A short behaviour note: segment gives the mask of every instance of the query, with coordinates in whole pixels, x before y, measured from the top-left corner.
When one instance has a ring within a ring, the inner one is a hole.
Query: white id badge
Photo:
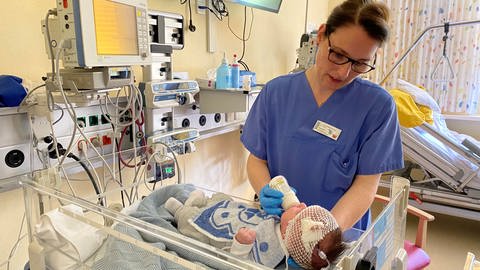
[[[317,120],[313,128],[314,131],[319,133],[332,139],[336,141],[340,135],[342,131],[342,130],[335,127],[327,123]]]

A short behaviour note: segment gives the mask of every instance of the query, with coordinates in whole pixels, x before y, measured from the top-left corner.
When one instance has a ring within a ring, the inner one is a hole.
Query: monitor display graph
[[[111,1],[103,0],[94,0],[93,4],[94,10],[95,34],[96,34],[97,50],[98,55],[137,55],[138,51],[136,21],[136,11],[133,6],[129,6]]]

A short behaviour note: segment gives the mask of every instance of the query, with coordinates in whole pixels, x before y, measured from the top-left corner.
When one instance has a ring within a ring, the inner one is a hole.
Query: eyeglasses
[[[376,57],[376,53],[375,55],[373,65],[369,65],[369,64],[355,60],[343,54],[338,52],[331,48],[331,44],[330,41],[329,36],[327,37],[328,43],[328,60],[333,63],[338,65],[342,65],[346,64],[350,62],[352,63],[351,68],[354,72],[361,73],[365,73],[370,72],[370,71],[375,69]]]

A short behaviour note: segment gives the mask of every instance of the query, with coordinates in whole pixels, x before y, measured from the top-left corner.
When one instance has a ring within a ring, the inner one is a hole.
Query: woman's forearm
[[[247,171],[250,182],[256,193],[259,194],[260,190],[270,181],[271,177],[268,168],[267,162],[264,160],[258,158],[251,154],[250,153],[247,162]]]
[[[352,185],[349,189],[335,205],[331,212],[337,221],[342,231],[344,231],[352,227],[367,211],[371,206],[376,194],[381,174],[374,175],[357,175]]]

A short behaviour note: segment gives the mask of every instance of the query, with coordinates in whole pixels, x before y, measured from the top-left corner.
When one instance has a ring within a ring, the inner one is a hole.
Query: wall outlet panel
[[[32,148],[32,129],[27,113],[19,113],[15,109],[4,111],[0,111],[0,126],[7,131],[2,133],[2,139],[0,142],[0,171],[2,172],[0,180],[26,174],[34,170],[42,169],[42,163],[37,154]],[[83,130],[86,136],[89,140],[98,136],[100,142],[107,142],[102,148],[97,147],[98,152],[104,155],[111,154],[114,148],[115,138],[111,124],[105,118],[106,112],[101,111],[99,104],[75,108],[77,119],[81,119],[86,122]],[[66,111],[61,120],[54,125],[54,131],[58,142],[65,148],[67,148],[74,128],[74,123]],[[130,135],[126,135],[123,140],[122,145],[122,149],[129,149],[133,147],[133,143]],[[77,142],[72,149],[72,153],[76,155],[82,160],[86,157],[80,153]],[[94,158],[98,156],[93,149],[92,145],[88,145],[87,154],[89,158]],[[51,118],[53,122],[61,118],[62,110],[55,110]],[[39,139],[38,147],[42,150],[46,150],[48,145]],[[58,159],[49,159],[50,164],[53,165],[57,163]],[[47,131],[46,135],[50,134],[49,122],[45,124]],[[77,131],[76,138],[85,139],[80,138],[81,134]],[[117,135],[121,133],[121,126],[117,131]],[[113,106],[108,110],[115,113]]]
[[[198,129],[200,131],[204,131],[216,128],[221,127],[226,124],[226,114],[222,113],[201,114],[198,108],[196,109],[192,106],[180,106],[173,108],[173,128],[189,127]],[[184,124],[188,122],[188,126]]]

